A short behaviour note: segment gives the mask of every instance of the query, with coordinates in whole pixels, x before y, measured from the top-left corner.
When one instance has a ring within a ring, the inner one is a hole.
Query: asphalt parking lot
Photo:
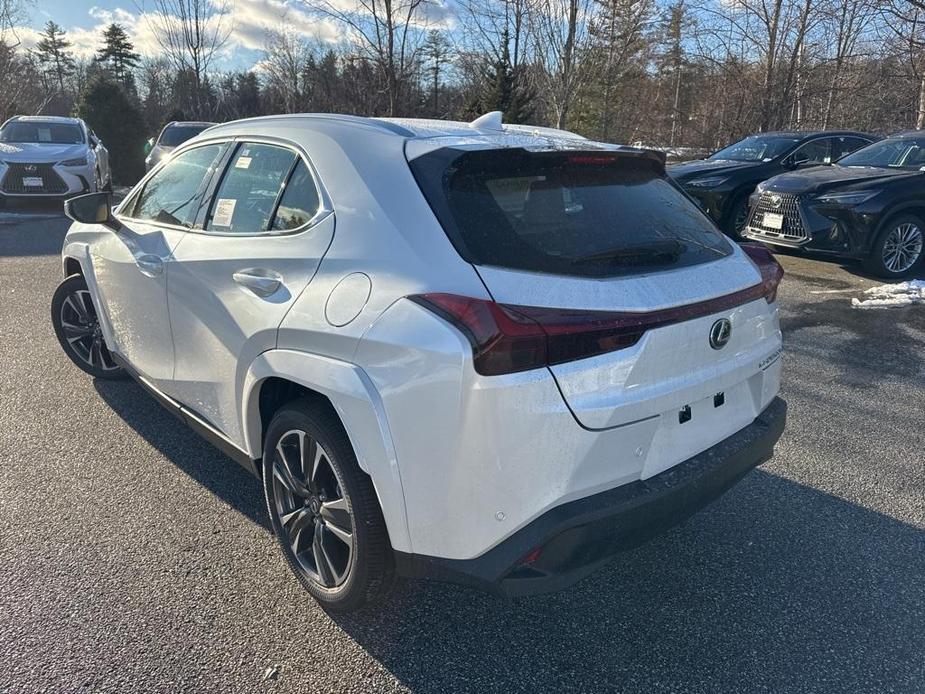
[[[0,461],[0,692],[707,692],[925,692],[925,306],[865,311],[850,308],[850,299],[876,283],[854,267],[782,255],[787,274],[780,293],[785,344],[784,394],[790,405],[790,421],[774,460],[751,474],[718,503],[668,534],[632,552],[568,592],[511,603],[453,586],[407,582],[376,612],[330,618],[303,593],[278,554],[270,534],[259,483],[179,424],[132,383],[93,382],[69,363],[55,341],[48,317],[49,298],[60,278],[58,253],[68,223],[52,208],[0,212]]]

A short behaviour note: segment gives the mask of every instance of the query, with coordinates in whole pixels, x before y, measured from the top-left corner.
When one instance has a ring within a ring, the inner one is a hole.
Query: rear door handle
[[[156,255],[150,254],[147,254],[136,257],[135,262],[142,274],[152,278],[163,274],[164,263],[163,259]]]
[[[258,296],[263,297],[267,297],[275,293],[282,285],[282,278],[279,274],[267,269],[257,268],[252,268],[233,273],[233,280],[238,284],[248,289]]]

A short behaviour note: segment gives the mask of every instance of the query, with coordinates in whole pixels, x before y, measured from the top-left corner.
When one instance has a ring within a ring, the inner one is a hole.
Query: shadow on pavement
[[[414,692],[497,691],[680,692],[692,690],[718,692],[921,692],[925,674],[925,531],[762,471],[756,471],[717,504],[665,536],[620,558],[570,591],[508,603],[477,593],[440,585],[406,584],[396,600],[360,616],[334,617],[340,626]]]
[[[869,272],[865,268],[861,260],[833,257],[828,255],[804,251],[787,251],[771,247],[772,253],[799,258],[828,265],[837,266],[853,276],[873,281],[879,284],[886,284],[913,279],[925,279],[925,262],[921,262],[911,275],[901,280],[892,280],[880,277]],[[815,277],[800,275],[800,279],[813,283],[832,285],[832,281]],[[849,283],[841,282],[847,287]]]
[[[0,257],[51,255],[58,255],[61,251],[64,237],[71,223],[64,215],[61,201],[50,202],[32,201],[8,201],[5,209],[0,210]]]
[[[236,463],[201,438],[162,407],[138,385],[131,381],[107,381],[98,379],[93,381],[95,389],[111,409],[151,445],[181,470],[258,525],[270,530],[261,483]]]
[[[925,673],[925,530],[760,470],[749,475],[724,498],[677,529],[623,556],[569,591],[510,602],[467,589],[423,582],[401,582],[391,599],[357,615],[333,616],[334,622],[413,692],[530,692],[563,691],[677,692],[692,689],[715,692],[921,692]],[[175,465],[269,533],[259,482],[180,424],[132,382],[95,381],[96,390],[117,414]]]
[[[876,387],[884,376],[910,377],[910,355],[921,354],[925,348],[922,338],[916,338],[916,332],[925,330],[925,313],[920,306],[872,310],[859,310],[851,307],[850,300],[842,295],[821,301],[785,305],[781,314],[781,330],[786,335],[785,348],[789,354],[810,353],[838,368],[841,382],[861,390]],[[801,339],[800,330],[819,328],[837,335],[837,339],[817,340]],[[819,352],[820,348],[830,350],[828,354]]]

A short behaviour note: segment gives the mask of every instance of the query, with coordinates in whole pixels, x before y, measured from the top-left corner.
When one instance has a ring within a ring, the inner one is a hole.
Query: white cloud
[[[220,23],[224,30],[230,32],[228,41],[222,50],[220,63],[212,66],[221,69],[232,65],[237,68],[248,68],[236,62],[236,48],[258,51],[264,48],[267,32],[273,30],[284,30],[307,39],[323,42],[336,42],[343,38],[343,31],[335,22],[313,16],[303,3],[284,0],[235,0],[223,17],[214,17],[213,22]],[[87,13],[94,22],[92,26],[65,27],[72,52],[79,58],[91,58],[99,48],[102,31],[111,23],[115,22],[124,26],[137,52],[146,57],[156,57],[163,53],[156,36],[156,25],[151,15],[119,8],[109,10],[94,6]],[[41,30],[30,27],[17,27],[16,33],[23,48],[32,49],[41,38]]]

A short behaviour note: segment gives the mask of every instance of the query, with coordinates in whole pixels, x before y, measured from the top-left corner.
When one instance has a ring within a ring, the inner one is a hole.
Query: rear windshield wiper
[[[686,247],[677,240],[664,240],[633,246],[627,246],[604,250],[572,258],[572,264],[582,264],[606,261],[637,263],[676,262]]]

